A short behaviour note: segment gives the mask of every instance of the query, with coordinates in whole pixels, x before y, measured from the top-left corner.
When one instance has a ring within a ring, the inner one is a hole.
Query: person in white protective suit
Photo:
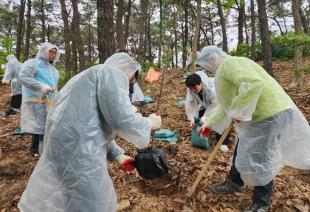
[[[57,92],[58,86],[59,73],[54,64],[59,60],[60,52],[58,47],[47,42],[44,42],[41,46],[36,56],[36,58],[27,60],[22,66],[19,76],[22,88],[23,99],[21,109],[21,131],[32,134],[32,145],[30,150],[33,156],[37,157],[41,154],[47,113],[48,109],[53,93]]]
[[[190,122],[190,127],[193,129],[195,126],[195,120],[194,122],[195,117],[200,119],[200,124],[204,124],[209,116],[212,112],[212,111],[217,105],[215,94],[214,81],[214,77],[211,81],[207,74],[201,71],[197,71],[195,74],[189,75],[186,79],[185,83],[187,87],[187,93],[185,101],[185,108],[188,119]],[[221,149],[228,149],[229,139],[230,136],[227,136],[221,148]],[[220,139],[221,135],[215,132],[216,138],[218,140]]]
[[[151,130],[160,128],[161,118],[152,113],[147,119],[141,115],[131,103],[128,95],[129,87],[129,82],[133,77],[138,65],[127,53],[115,53],[102,64],[91,67],[70,79],[55,97],[53,101],[53,107],[48,114],[44,142],[44,151],[30,178],[27,186],[18,205],[19,209],[23,212],[39,212],[43,211],[58,212],[62,211],[71,212],[75,211],[108,212],[116,211],[117,200],[111,179],[107,169],[107,160],[118,162],[124,170],[132,170],[132,166],[127,169],[123,165],[134,161],[129,156],[125,156],[123,151],[115,142],[115,136],[118,135],[139,148],[145,148],[149,143]]]
[[[209,46],[204,48],[199,55],[196,62],[198,65],[215,74],[215,87],[217,100],[219,104],[213,111],[202,128],[217,130],[220,134],[230,121],[228,120],[234,120],[237,132],[238,142],[235,148],[232,167],[225,181],[219,184],[211,185],[210,188],[215,193],[227,194],[242,190],[244,184],[254,186],[253,199],[252,206],[244,210],[261,212],[268,211],[271,200],[273,179],[285,165],[295,167],[301,169],[310,169],[310,128],[304,116],[278,83],[260,66],[248,58],[228,56],[225,52],[215,46]]]
[[[14,55],[8,55],[6,58],[7,62],[4,75],[2,81],[3,84],[11,84],[11,101],[10,105],[11,107],[9,110],[5,111],[5,116],[17,114],[15,113],[20,109],[22,98],[22,87],[19,81],[19,77],[18,75],[20,71],[22,65],[17,59]]]

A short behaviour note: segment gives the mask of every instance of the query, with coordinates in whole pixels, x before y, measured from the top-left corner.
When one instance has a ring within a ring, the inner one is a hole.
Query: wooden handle
[[[189,193],[186,195],[190,197],[191,197],[195,191],[200,181],[201,181],[214,158],[215,158],[216,154],[232,128],[233,124],[233,122],[231,122],[227,128],[225,130],[219,141],[212,152],[203,168],[202,169],[199,174],[195,181],[189,190]]]

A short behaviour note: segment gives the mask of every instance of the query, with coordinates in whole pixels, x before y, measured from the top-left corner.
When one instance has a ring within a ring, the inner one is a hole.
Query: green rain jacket
[[[215,87],[218,101],[221,105],[214,109],[213,113],[210,116],[207,121],[207,125],[211,127],[213,130],[222,131],[223,129],[219,130],[218,127],[225,119],[227,124],[227,117],[241,121],[260,121],[272,116],[277,113],[286,109],[291,108],[295,105],[293,102],[276,80],[272,77],[258,64],[247,58],[229,56],[222,62],[217,70],[215,77]]]

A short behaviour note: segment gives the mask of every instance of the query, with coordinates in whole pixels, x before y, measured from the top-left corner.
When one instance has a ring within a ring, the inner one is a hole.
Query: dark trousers
[[[229,133],[223,143],[224,145],[228,145],[229,143],[229,141],[230,133]],[[199,118],[201,118],[204,114],[206,110],[207,109],[201,109],[203,110],[199,110]],[[221,135],[217,133],[216,134],[216,140],[218,140],[219,141],[222,135]]]
[[[253,203],[261,204],[265,205],[269,205],[271,201],[272,193],[272,189],[273,181],[271,181],[271,182],[264,186],[256,186],[254,187],[253,196]],[[235,159],[237,154],[238,142],[234,151],[233,159],[233,163],[231,169],[227,178],[228,178],[240,186],[242,186],[245,184],[244,183],[241,178],[240,174],[236,168],[235,165]]]
[[[40,139],[42,142],[44,135],[36,134],[32,134],[32,145],[30,149],[30,150],[32,154],[39,154],[39,145]]]
[[[21,105],[22,101],[22,95],[20,94],[16,95],[15,95],[11,97],[11,104],[10,102],[11,107],[15,109],[19,109]]]

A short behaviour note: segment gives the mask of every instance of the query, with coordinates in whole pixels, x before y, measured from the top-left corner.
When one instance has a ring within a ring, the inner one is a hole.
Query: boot
[[[269,211],[269,207],[271,206],[257,203],[253,203],[252,206],[244,210],[244,212],[267,212]]]
[[[231,194],[235,192],[243,192],[243,190],[244,186],[241,186],[235,183],[231,180],[230,179],[226,179],[224,182],[215,184],[209,186],[209,189],[213,192],[219,194]]]

